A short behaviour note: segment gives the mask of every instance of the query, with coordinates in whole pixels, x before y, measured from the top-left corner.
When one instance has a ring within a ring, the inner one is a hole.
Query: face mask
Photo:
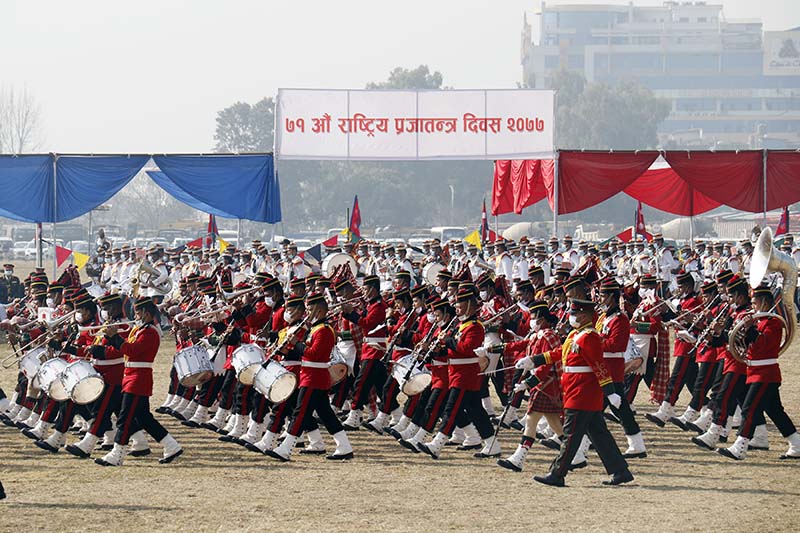
[[[535,319],[531,319],[530,322],[530,330],[535,333],[539,331],[540,329],[538,321]]]
[[[435,322],[435,317],[433,313],[427,313],[426,316],[428,322],[432,324]]]
[[[84,314],[81,312],[77,312],[75,315],[75,321],[78,323],[83,323],[84,321]]]
[[[443,289],[441,287],[437,286],[436,288],[435,286],[435,290],[440,296],[443,292]]]
[[[181,257],[180,260],[181,264],[187,264],[188,262],[188,258],[184,257]]]
[[[103,309],[100,312],[101,319],[104,321],[108,321],[110,317],[109,313],[107,310]]]
[[[479,291],[479,296],[481,300],[486,300],[488,296],[488,292],[485,290],[481,290],[483,291]]]
[[[361,249],[358,250],[358,255],[362,257],[366,255],[366,254],[365,250]]]
[[[579,326],[579,322],[578,321],[577,316],[573,315],[569,315],[569,323],[573,328],[577,328]]]
[[[424,308],[420,306],[419,307],[415,307],[414,310],[416,314],[422,314]]]
[[[727,294],[722,293],[720,296],[721,301],[726,302],[730,299],[729,298]]]
[[[466,315],[458,315],[458,318],[460,322],[465,322],[468,318],[468,316]]]
[[[46,303],[47,307],[54,307],[54,299],[50,297],[49,297],[47,298],[46,299]]]
[[[288,311],[284,313],[284,320],[289,323],[291,323],[294,319],[295,318],[293,313]]]
[[[274,300],[272,297],[268,296],[264,298],[265,303],[267,306],[272,307],[274,304]]]
[[[5,270],[4,272],[6,276],[11,276],[13,273],[13,271],[9,270]]]

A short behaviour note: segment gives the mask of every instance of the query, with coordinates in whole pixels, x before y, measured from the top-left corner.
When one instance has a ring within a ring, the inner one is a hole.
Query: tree
[[[253,105],[242,102],[237,102],[217,113],[216,124],[216,130],[214,136],[216,142],[215,151],[239,153],[252,152],[269,152],[273,150],[274,128],[274,103],[272,98],[265,97]]]
[[[416,68],[411,70],[401,67],[397,67],[391,71],[388,80],[384,82],[372,83],[368,83],[366,89],[442,89],[443,75],[438,71],[431,73],[427,65],[421,65]]]
[[[654,148],[658,145],[657,128],[670,112],[670,102],[656,97],[648,88],[633,82],[622,83],[614,86],[598,83],[589,83],[579,74],[563,70],[555,73],[550,79],[550,87],[557,90],[556,145],[559,149],[629,150]]]
[[[6,153],[17,154],[36,151],[41,147],[41,116],[40,109],[32,94],[24,87],[21,92],[16,91],[14,87],[0,87],[0,153]]]

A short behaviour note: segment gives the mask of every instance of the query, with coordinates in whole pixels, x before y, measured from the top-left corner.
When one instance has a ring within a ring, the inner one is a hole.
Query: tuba
[[[760,312],[749,315],[737,322],[730,333],[728,347],[732,357],[743,363],[748,348],[745,339],[747,327],[753,320],[763,317],[774,317],[780,320],[785,330],[785,334],[778,353],[783,354],[792,342],[795,333],[796,325],[794,302],[798,274],[797,267],[793,259],[773,246],[772,241],[772,232],[770,228],[765,228],[760,234],[752,255],[749,276],[749,283],[752,288],[758,287],[769,272],[777,271],[781,273],[783,278],[781,293],[781,297],[786,311],[787,319],[779,314],[771,312]]]
[[[162,282],[156,285],[154,282],[161,274],[161,272],[144,259],[139,262],[139,265],[135,277],[138,282],[138,287],[148,287],[152,288],[162,295],[168,294],[172,289],[172,280],[168,277]]]

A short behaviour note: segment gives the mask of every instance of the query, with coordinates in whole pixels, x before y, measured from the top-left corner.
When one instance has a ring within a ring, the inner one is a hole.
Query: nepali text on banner
[[[431,91],[397,90],[343,90],[279,89],[276,107],[276,156],[282,159],[387,160],[403,160],[545,158],[552,157],[554,133],[554,91],[545,90],[512,89],[506,90],[453,90]]]

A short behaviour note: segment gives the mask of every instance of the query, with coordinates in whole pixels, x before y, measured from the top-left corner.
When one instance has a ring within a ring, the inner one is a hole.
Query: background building
[[[760,20],[725,20],[722,6],[703,2],[664,2],[663,6],[612,5],[569,5],[549,6],[542,2],[542,12],[538,13],[539,43],[533,43],[531,23],[525,18],[522,36],[523,79],[530,87],[545,88],[553,71],[565,69],[582,73],[589,82],[613,83],[626,80],[634,80],[650,88],[657,96],[669,99],[672,105],[671,113],[658,130],[662,146],[737,148],[800,148],[800,28],[777,32],[764,32]]]

